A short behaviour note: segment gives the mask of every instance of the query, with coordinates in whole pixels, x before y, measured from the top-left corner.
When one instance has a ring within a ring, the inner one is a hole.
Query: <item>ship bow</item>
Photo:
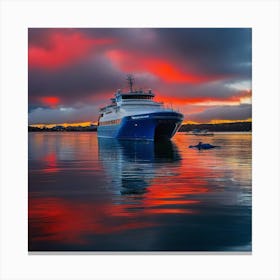
[[[171,112],[157,112],[153,113],[130,116],[125,117],[122,122],[122,125],[118,134],[118,139],[135,139],[152,140],[171,139],[180,127],[183,119],[183,115],[179,113],[173,111]]]

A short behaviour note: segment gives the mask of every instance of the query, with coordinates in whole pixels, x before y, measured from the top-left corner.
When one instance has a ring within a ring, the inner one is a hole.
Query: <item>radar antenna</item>
[[[130,75],[127,75],[127,80],[130,88],[130,92],[133,92],[133,84],[135,80],[134,79],[132,74],[128,74]]]

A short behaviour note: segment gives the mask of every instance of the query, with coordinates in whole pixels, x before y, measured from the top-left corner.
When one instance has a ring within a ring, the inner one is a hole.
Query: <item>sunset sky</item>
[[[203,123],[227,121],[240,121],[251,120],[251,107],[252,33],[250,28],[161,28],[155,29],[145,28],[141,29],[127,28],[69,28],[65,29],[55,28],[30,28],[28,32],[28,62],[29,124],[91,123],[97,121],[99,107],[106,105],[117,89],[126,87],[126,75],[132,72],[136,81],[135,87],[146,89],[152,88],[156,96],[156,101],[163,101],[167,105],[180,110],[185,116],[184,122],[192,122]]]

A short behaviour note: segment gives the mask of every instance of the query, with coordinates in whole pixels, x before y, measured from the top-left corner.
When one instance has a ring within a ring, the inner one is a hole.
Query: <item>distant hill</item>
[[[233,132],[252,131],[252,123],[250,122],[236,122],[234,123],[230,123],[210,124],[186,124],[182,125],[179,131],[182,132],[186,132],[191,131],[195,129],[199,129],[204,130],[206,129],[210,131],[219,132]]]

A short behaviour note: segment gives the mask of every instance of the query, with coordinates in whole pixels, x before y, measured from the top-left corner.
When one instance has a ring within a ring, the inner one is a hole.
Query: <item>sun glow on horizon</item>
[[[220,124],[231,123],[248,122],[252,122],[252,120],[250,117],[249,119],[243,120],[212,120],[209,122],[197,122],[184,120],[182,124],[184,125],[189,124],[199,125],[202,124]]]
[[[28,126],[32,127],[47,128],[52,128],[56,126],[60,126],[67,127],[71,126],[74,127],[79,127],[77,126],[85,127],[89,126],[93,124],[93,125],[97,125],[97,122],[92,122],[88,121],[86,122],[70,123],[66,123],[50,124],[32,124]]]

